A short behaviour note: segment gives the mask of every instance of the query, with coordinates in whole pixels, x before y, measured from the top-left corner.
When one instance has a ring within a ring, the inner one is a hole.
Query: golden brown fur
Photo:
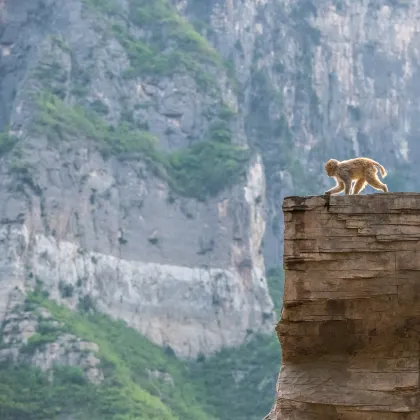
[[[337,194],[344,190],[344,194],[358,194],[364,189],[367,183],[377,190],[381,190],[384,192],[388,192],[387,185],[381,182],[377,175],[377,169],[378,167],[383,178],[387,175],[385,168],[377,162],[371,159],[363,157],[342,161],[331,159],[325,164],[325,170],[328,176],[335,178],[337,185],[324,193],[327,194]],[[354,187],[351,183],[356,180]]]

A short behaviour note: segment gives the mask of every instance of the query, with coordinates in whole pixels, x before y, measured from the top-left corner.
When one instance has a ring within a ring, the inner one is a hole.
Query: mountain
[[[294,194],[321,194],[331,183],[322,170],[325,159],[367,155],[381,162],[389,171],[389,190],[417,189],[418,160],[417,129],[417,3],[383,1],[374,4],[358,1],[214,0],[147,0],[0,0],[0,247],[0,284],[1,356],[11,391],[0,403],[0,418],[37,418],[146,418],[259,418],[271,407],[280,349],[272,335],[281,302],[283,221],[281,207],[284,196]],[[42,412],[22,389],[46,391],[49,412]],[[157,352],[159,359],[149,360],[147,355]]]

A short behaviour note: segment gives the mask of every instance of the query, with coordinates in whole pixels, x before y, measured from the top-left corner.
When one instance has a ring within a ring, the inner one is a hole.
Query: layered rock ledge
[[[285,242],[284,265],[286,274],[282,317],[276,328],[282,348],[282,364],[277,386],[276,404],[267,418],[278,420],[408,420],[420,419],[419,381],[420,335],[420,194],[410,193],[379,194],[348,196],[287,197],[283,203],[285,222]]]

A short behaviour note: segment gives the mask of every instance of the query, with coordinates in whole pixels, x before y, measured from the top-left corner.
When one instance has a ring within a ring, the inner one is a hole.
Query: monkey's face
[[[325,165],[325,170],[328,176],[332,177],[331,176],[335,175],[337,169],[338,163],[338,161],[334,159],[330,159]]]

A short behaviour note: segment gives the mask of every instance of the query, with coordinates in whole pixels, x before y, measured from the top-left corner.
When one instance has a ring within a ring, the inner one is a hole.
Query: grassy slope
[[[192,363],[180,362],[169,350],[156,347],[132,329],[101,314],[84,312],[74,313],[48,300],[40,294],[33,294],[28,299],[26,310],[36,311],[39,306],[45,306],[56,319],[64,324],[63,330],[70,332],[83,339],[98,343],[99,353],[106,380],[99,386],[89,384],[78,369],[66,367],[57,368],[52,383],[34,367],[0,364],[0,419],[5,420],[54,420],[64,413],[71,413],[79,419],[146,420],[216,420],[260,419],[269,409],[272,403],[280,356],[278,341],[273,337],[256,337],[237,349],[224,350],[207,360],[203,357]],[[167,372],[173,378],[174,386],[167,382],[149,377],[148,371]],[[43,331],[38,331],[36,345],[31,345],[31,352],[49,340],[42,340]]]
[[[49,301],[40,295],[33,295],[29,297],[32,311],[35,305],[42,305],[52,313],[55,319],[60,321],[65,325],[64,329],[84,339],[97,343],[100,349],[99,354],[106,379],[101,386],[90,385],[72,368],[61,369],[56,372],[54,384],[50,384],[35,369],[22,367],[14,368],[3,364],[1,376],[5,378],[0,389],[0,395],[7,397],[0,398],[0,419],[55,419],[60,412],[74,412],[74,407],[80,418],[131,420],[131,419],[164,420],[182,419],[189,420],[212,420],[211,416],[205,414],[196,401],[194,391],[184,378],[188,374],[187,367],[171,355],[153,345],[134,331],[120,322],[113,321],[101,314],[74,313]],[[149,379],[148,369],[168,372],[173,378],[175,386],[153,379]],[[25,375],[24,371],[29,371],[31,375]]]

